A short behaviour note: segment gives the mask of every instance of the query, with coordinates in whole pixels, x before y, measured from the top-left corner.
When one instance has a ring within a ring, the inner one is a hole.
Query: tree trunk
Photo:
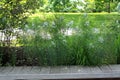
[[[109,0],[108,7],[108,13],[110,13],[110,0]]]

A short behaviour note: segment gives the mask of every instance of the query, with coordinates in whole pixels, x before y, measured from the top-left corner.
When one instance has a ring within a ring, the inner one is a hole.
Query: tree
[[[104,11],[110,13],[112,11],[114,11],[116,6],[118,2],[118,0],[95,0],[95,4],[96,8],[95,6],[96,12],[100,12]]]
[[[34,0],[2,0],[0,3],[0,30],[3,30],[5,35],[9,37],[10,35],[11,37],[13,33],[13,29],[16,28],[20,28],[24,25],[26,21],[25,19],[27,18],[28,14],[25,13],[28,13],[33,12],[31,11],[38,7],[38,1],[36,0],[32,1]]]
[[[11,47],[12,40],[10,39],[14,36],[16,36],[18,39],[18,33],[15,33],[14,29],[15,31],[16,27],[18,29],[19,27],[19,29],[23,28],[26,23],[26,20],[30,13],[34,11],[33,10],[39,7],[39,1],[37,0],[0,0],[0,33],[3,33],[4,35],[4,39],[5,40],[0,40],[0,46],[0,48],[5,48],[1,50],[0,51],[0,55],[4,56],[2,57],[3,59],[2,58],[3,62],[1,62],[6,64],[6,62],[10,62],[6,60],[11,60],[9,56],[11,56],[9,55],[16,52],[10,52],[13,51],[17,51],[15,50],[11,50],[10,46]],[[0,39],[3,37],[3,35],[1,38],[1,35],[0,34]]]
[[[86,4],[84,0],[49,0],[48,3],[47,9],[48,11],[61,12],[79,12],[84,9],[84,8]]]
[[[106,2],[107,6],[106,4],[107,12],[110,13],[111,11],[111,6],[110,8],[111,2],[113,0],[104,0],[104,5]]]
[[[70,7],[70,3],[69,5],[70,1],[71,0],[49,0],[49,3],[48,8],[52,9],[51,10],[51,11],[60,12],[65,12],[65,8]]]

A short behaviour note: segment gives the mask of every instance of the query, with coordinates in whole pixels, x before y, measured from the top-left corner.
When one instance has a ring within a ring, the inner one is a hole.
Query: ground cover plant
[[[47,65],[53,65],[51,66],[60,65],[95,65],[112,64],[119,63],[119,31],[117,32],[119,29],[120,24],[119,21],[119,15],[117,14],[109,14],[105,13],[101,14],[70,14],[63,14],[57,13],[59,14],[35,14],[28,18],[28,25],[27,23],[24,29],[24,35],[22,35],[21,39],[21,43],[23,46],[23,50],[24,54],[27,58],[24,60],[30,65],[42,65],[40,66]]]
[[[73,1],[73,2],[69,0],[66,1],[62,0],[51,0],[50,2],[46,0],[2,0],[0,3],[0,65],[4,66],[8,66],[10,65],[15,66],[32,65],[30,66],[36,65],[43,66],[47,66],[70,65],[87,65],[91,66],[94,65],[115,64],[120,63],[120,31],[119,33],[120,27],[119,2],[118,0],[108,0],[110,1],[103,0],[99,1],[95,0],[81,1],[83,2],[77,1]],[[68,13],[70,12],[84,12],[82,13]],[[97,12],[95,13],[83,13],[85,12]],[[60,13],[62,12],[69,12],[67,13]],[[114,11],[118,11],[118,13],[116,12],[112,12]],[[98,12],[102,12],[103,13],[96,13]]]
[[[120,41],[119,36],[119,28],[120,24],[119,15],[116,13],[110,13],[112,14],[104,13],[93,13],[95,14],[89,13],[91,14],[85,13],[65,13],[38,13],[30,16],[27,20],[27,22],[22,30],[17,43],[15,46],[17,46],[16,51],[17,52],[12,54],[14,55],[10,55],[7,61],[7,64],[3,64],[6,65],[37,65],[44,66],[71,65],[94,65],[113,64],[120,63],[119,60],[120,55],[119,53],[120,49],[119,42]],[[1,55],[1,59],[3,59],[2,56],[4,55]],[[15,40],[14,43],[16,43]]]

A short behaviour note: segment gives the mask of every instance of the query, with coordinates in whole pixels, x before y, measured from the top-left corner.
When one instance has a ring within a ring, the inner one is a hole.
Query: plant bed
[[[119,24],[119,19],[117,14],[75,14],[69,13],[65,14],[59,13],[57,14],[46,14],[46,16],[42,15],[38,16],[37,14],[33,15],[28,18],[28,21],[22,30],[22,33],[19,35],[18,42],[19,47],[15,46],[14,47],[10,46],[4,47],[1,46],[1,61],[2,65],[13,65],[20,66],[25,65],[30,66],[34,65],[39,66],[49,66],[70,65],[90,65],[88,66],[94,65],[115,64],[120,63],[119,56],[120,56],[119,51],[120,53],[120,38],[119,29],[120,31]],[[113,21],[110,20],[110,18],[113,18]],[[79,19],[77,21],[76,17],[77,18]]]
[[[35,53],[32,55],[32,54],[28,56],[28,54],[26,53],[24,53],[24,48],[22,47],[10,47],[9,49],[5,47],[1,47],[0,50],[1,52],[2,50],[4,54],[0,54],[2,55],[1,65],[4,66],[11,66],[9,65],[14,66],[50,66],[51,65],[52,66],[59,65],[57,66],[64,65],[79,65],[74,63],[75,64],[70,64],[68,61],[68,64],[67,63],[65,64],[61,64],[58,62],[59,63],[55,62],[57,63],[52,65],[51,63],[50,65],[48,60],[48,62],[46,61],[45,60],[46,64],[45,63],[40,61],[39,58],[41,56],[36,55],[38,54],[34,55]],[[47,56],[46,59],[50,60],[50,57],[52,57],[52,55],[45,55]],[[104,63],[100,65],[104,65],[107,63]],[[119,62],[118,62],[114,63],[114,64],[118,63],[119,65]],[[71,55],[76,56],[74,54]],[[58,59],[60,59],[59,56]],[[55,57],[57,57],[56,55]],[[63,61],[62,59],[61,61]],[[50,62],[52,63],[52,61]],[[72,60],[71,62],[73,62]],[[110,64],[109,62],[108,64]],[[93,65],[92,63],[91,65]]]

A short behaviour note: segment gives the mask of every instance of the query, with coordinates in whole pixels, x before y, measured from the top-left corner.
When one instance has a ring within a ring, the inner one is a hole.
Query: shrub
[[[35,0],[33,3],[33,0],[2,0],[0,3],[0,48],[3,48],[1,52],[0,53],[1,55],[2,53],[2,59],[3,57],[2,62],[4,62],[6,65],[7,61],[8,63],[11,55],[12,55],[12,56],[16,54],[11,51],[15,51],[17,50],[12,50],[11,47],[12,46],[17,43],[18,43],[19,34],[18,32],[20,31],[16,31],[16,29],[18,30],[23,29],[21,28],[25,25],[26,21],[26,17],[27,18],[29,13],[31,13],[32,9],[35,9],[37,5],[37,1]],[[15,62],[14,59],[13,61]]]
[[[38,65],[38,64],[43,66],[44,65],[81,65],[100,65],[105,64],[116,63],[117,57],[116,53],[116,49],[114,45],[115,39],[116,38],[114,34],[117,31],[112,30],[110,26],[110,25],[114,23],[107,23],[104,21],[99,22],[100,26],[95,23],[94,22],[90,15],[85,14],[83,15],[79,15],[77,25],[73,20],[69,21],[67,21],[67,19],[60,15],[55,14],[52,20],[51,18],[50,20],[44,16],[44,19],[48,19],[40,22],[37,20],[40,20],[36,17],[32,19],[34,20],[30,22],[32,23],[27,24],[25,28],[24,29],[24,34],[22,39],[20,40],[24,40],[22,42],[24,49],[24,54],[27,56],[26,61],[32,65]]]
[[[6,47],[2,47],[5,48],[3,50],[1,46],[0,49],[0,58],[2,58],[2,63],[6,63],[3,65],[33,65],[46,66],[51,65],[49,66],[64,65],[99,65],[115,63],[119,60],[119,21],[120,20],[116,21],[117,17],[115,14],[109,14],[111,16],[107,16],[108,14],[94,14],[94,17],[93,14],[56,14],[47,14],[49,13],[41,15],[36,14],[34,15],[38,15],[36,17],[33,15],[27,19],[27,23],[24,26],[21,31],[21,34],[19,34],[19,39],[16,40],[19,42],[19,47],[14,46]],[[3,54],[3,51],[5,50],[8,49],[10,53],[9,55]],[[109,19],[113,19],[112,21]],[[8,59],[7,61],[4,59]]]

